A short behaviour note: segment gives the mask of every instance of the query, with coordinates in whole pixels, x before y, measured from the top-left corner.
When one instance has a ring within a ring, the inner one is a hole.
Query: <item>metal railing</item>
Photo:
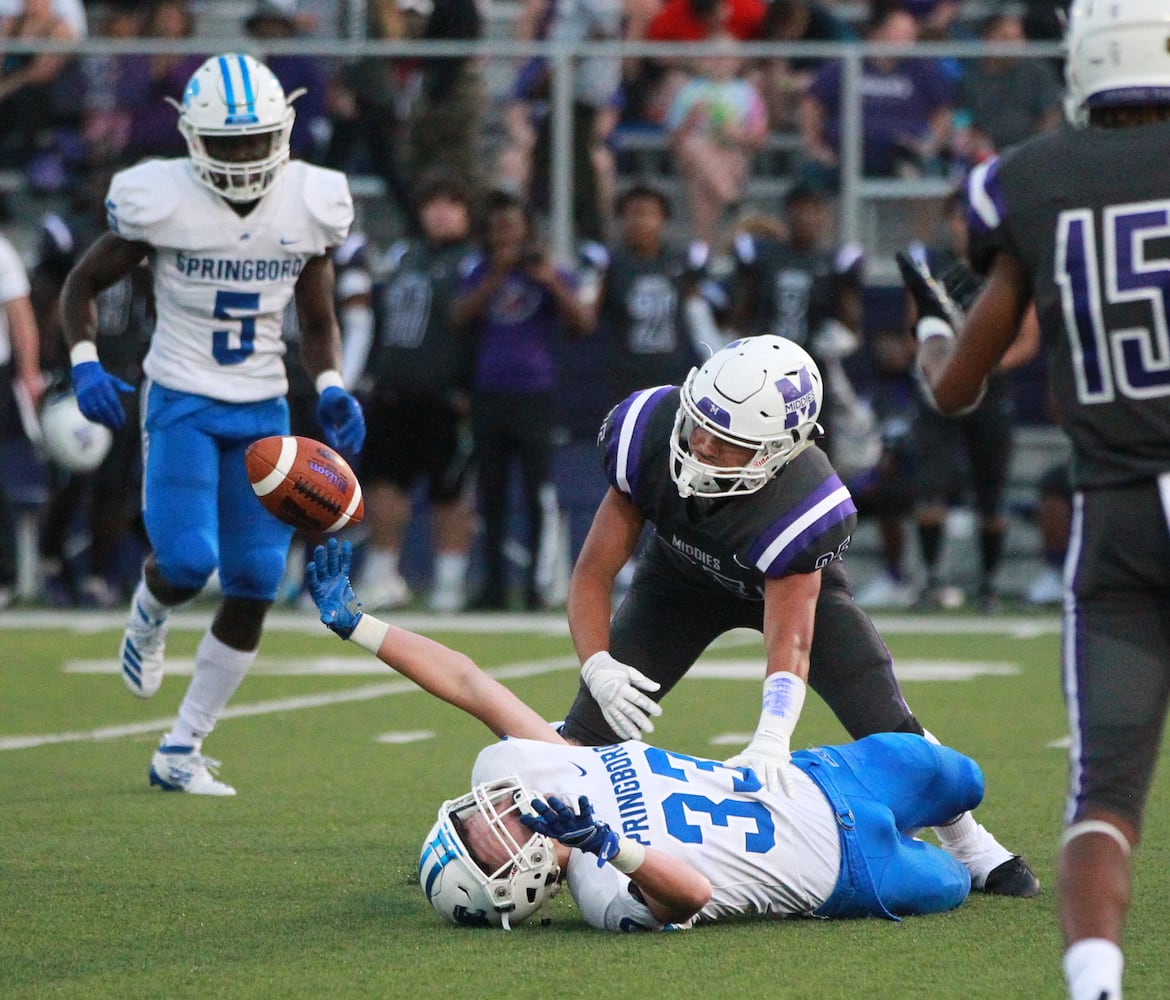
[[[550,237],[555,253],[565,260],[572,256],[572,148],[574,67],[578,60],[593,58],[673,58],[725,54],[722,44],[589,42],[571,46],[549,41],[521,42],[495,39],[470,42],[393,41],[312,38],[283,40],[259,40],[243,35],[233,39],[218,35],[180,40],[90,38],[81,43],[10,39],[4,44],[8,53],[69,52],[83,56],[148,55],[159,53],[200,54],[232,45],[261,57],[276,55],[311,55],[337,63],[368,57],[395,59],[474,57],[499,73],[498,61],[513,63],[535,56],[547,59],[551,80],[550,111],[552,124]],[[901,198],[931,198],[943,195],[950,185],[942,178],[915,180],[878,180],[862,176],[861,86],[863,62],[867,57],[974,59],[987,56],[1054,59],[1063,55],[1060,43],[1030,43],[932,42],[910,46],[851,42],[819,43],[743,42],[736,49],[745,59],[792,57],[842,60],[842,87],[839,216],[839,237],[843,240],[862,240],[862,209],[866,204]]]

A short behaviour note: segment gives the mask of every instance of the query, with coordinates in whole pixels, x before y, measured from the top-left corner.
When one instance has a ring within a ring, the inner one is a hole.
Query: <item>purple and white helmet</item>
[[[736,340],[711,356],[701,367],[692,369],[682,387],[680,404],[671,439],[671,475],[681,496],[721,497],[754,492],[766,484],[778,471],[823,432],[817,422],[822,407],[823,393],[822,377],[814,361],[798,344],[774,334]],[[719,438],[754,453],[743,466],[717,467],[701,462],[690,453],[690,436],[697,426]]]

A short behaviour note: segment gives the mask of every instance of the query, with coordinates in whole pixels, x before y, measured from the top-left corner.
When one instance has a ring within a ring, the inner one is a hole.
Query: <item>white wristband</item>
[[[315,387],[318,395],[322,394],[327,388],[334,387],[345,390],[345,385],[341,373],[335,369],[328,369],[317,375],[315,382]]]
[[[609,859],[609,864],[619,871],[629,875],[639,868],[645,861],[646,851],[645,846],[638,842],[620,835],[618,853]]]
[[[951,325],[944,320],[936,316],[927,316],[918,321],[915,327],[915,334],[917,342],[921,345],[931,337],[940,336],[950,339],[954,339],[955,331]]]
[[[349,637],[349,641],[377,656],[389,628],[388,624],[367,613],[362,613],[353,631]]]
[[[90,362],[97,362],[99,359],[95,342],[91,340],[82,340],[73,346],[70,351],[70,357],[71,365],[75,366],[79,364]]]

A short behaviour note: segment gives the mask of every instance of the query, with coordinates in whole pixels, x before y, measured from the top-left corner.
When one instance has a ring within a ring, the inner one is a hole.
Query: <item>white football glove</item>
[[[807,685],[793,673],[779,672],[767,677],[764,684],[763,710],[755,733],[745,750],[723,762],[730,767],[750,767],[770,791],[784,794],[791,798],[795,796],[795,785],[792,770],[790,746],[791,736],[803,707]]]
[[[600,708],[607,723],[622,740],[638,739],[643,732],[653,732],[654,727],[649,717],[662,715],[662,707],[642,693],[658,691],[660,685],[634,668],[615,659],[607,651],[600,651],[588,658],[581,668],[581,676]]]

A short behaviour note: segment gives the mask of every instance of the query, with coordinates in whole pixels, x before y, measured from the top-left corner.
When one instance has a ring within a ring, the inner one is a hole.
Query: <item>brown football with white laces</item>
[[[256,496],[267,510],[283,522],[306,532],[330,533],[361,522],[364,514],[364,502],[360,483],[347,461],[332,448],[311,438],[295,436],[270,436],[253,442],[246,450],[245,460],[248,477]]]

